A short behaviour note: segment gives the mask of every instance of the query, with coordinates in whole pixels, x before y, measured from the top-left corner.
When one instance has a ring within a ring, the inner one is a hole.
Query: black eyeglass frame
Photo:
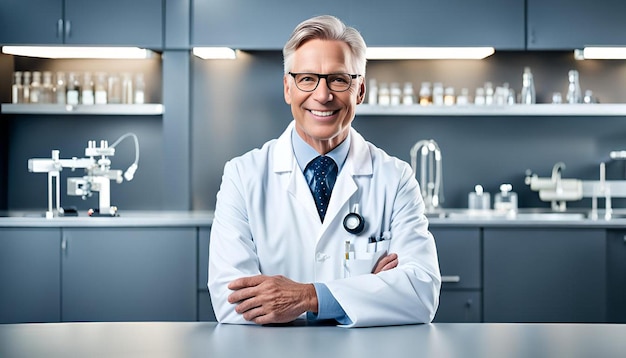
[[[287,73],[294,78],[294,82],[296,86],[300,91],[307,92],[312,92],[316,90],[322,78],[324,78],[328,89],[334,92],[339,92],[337,93],[348,91],[352,86],[353,80],[361,76],[360,74],[338,73],[325,74],[311,73],[307,72],[295,73],[290,71]],[[342,90],[335,90],[330,87],[330,83],[328,80],[328,76],[335,76],[337,75],[346,75],[350,78],[350,82],[346,89]],[[295,77],[299,75],[310,75],[317,76],[318,80],[314,88],[310,90],[304,90],[299,87]]]

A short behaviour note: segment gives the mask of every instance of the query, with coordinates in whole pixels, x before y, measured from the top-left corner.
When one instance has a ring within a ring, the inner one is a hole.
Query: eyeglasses
[[[313,92],[318,86],[321,78],[326,79],[326,85],[331,91],[338,92],[343,92],[348,90],[352,84],[352,80],[357,78],[361,75],[355,74],[340,73],[336,74],[326,74],[304,73],[296,73],[288,72],[294,79],[297,88],[302,91],[307,92]]]

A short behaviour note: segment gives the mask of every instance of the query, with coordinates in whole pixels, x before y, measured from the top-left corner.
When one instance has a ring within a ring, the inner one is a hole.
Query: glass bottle
[[[520,103],[525,104],[536,104],[536,98],[534,82],[533,76],[531,71],[529,67],[525,67],[523,74],[523,84],[521,92],[521,96]]]
[[[495,94],[492,82],[485,82],[484,86],[485,98],[485,105],[491,105],[495,104],[494,97]]]
[[[444,103],[444,91],[443,84],[440,82],[435,82],[433,85],[433,92],[432,90],[433,96],[432,95],[433,100],[433,105],[443,105]]]
[[[14,81],[12,87],[12,102],[13,104],[24,103],[23,92],[22,76],[22,72],[20,71],[15,71],[14,74]]]
[[[405,82],[404,84],[402,98],[402,104],[405,105],[411,105],[415,104],[415,99],[413,86],[411,82]]]
[[[485,105],[485,89],[482,87],[478,87],[476,90],[474,100],[474,104],[477,105]]]
[[[582,103],[582,99],[583,99],[581,90],[579,82],[579,74],[577,70],[570,70],[568,73],[568,82],[569,80],[568,91],[566,97],[567,103],[573,104],[576,103]]]
[[[378,88],[376,79],[373,78],[369,80],[368,97],[368,104],[372,105],[376,105],[378,102]]]
[[[431,86],[430,82],[422,82],[421,87],[419,93],[419,104],[424,106],[432,104],[432,100]]]
[[[68,105],[77,105],[81,103],[80,98],[81,90],[81,86],[79,76],[73,72],[68,73],[67,91],[66,98]]]
[[[23,72],[23,103],[30,103],[30,92],[31,76],[31,72],[27,71]]]
[[[134,88],[134,96],[133,103],[138,104],[144,104],[145,102],[145,85],[144,76],[142,73],[138,73],[135,77]]]
[[[456,104],[459,105],[468,105],[469,103],[469,92],[468,88],[462,88],[459,95],[457,96],[456,100]]]
[[[109,75],[108,82],[108,86],[107,97],[108,103],[115,104],[122,103],[122,86],[120,77],[118,73],[113,73]]]
[[[30,85],[30,95],[29,99],[30,103],[37,104],[41,102],[41,72],[35,70],[32,74],[32,81]]]
[[[452,87],[446,87],[444,91],[444,105],[449,106],[451,106],[455,104],[455,97],[454,88]]]
[[[392,84],[391,82],[390,93],[390,105],[395,106],[400,105],[401,103],[402,91],[399,84],[400,83],[394,82]]]
[[[107,104],[108,100],[107,99],[107,77],[106,73],[102,72],[98,72],[96,75],[96,80],[94,85],[95,97],[95,104]]]
[[[122,103],[127,104],[132,104],[133,102],[133,86],[132,75],[129,73],[124,73],[122,76]]]
[[[383,106],[387,106],[390,105],[390,92],[387,83],[380,83],[379,94],[378,101],[379,105]]]
[[[52,83],[52,72],[48,71],[43,71],[43,81],[41,91],[41,103],[45,103],[48,104],[56,102],[53,97],[54,93],[53,89],[54,87]]]
[[[94,94],[94,83],[90,72],[85,72],[83,75],[82,89],[81,94],[81,103],[85,105],[92,105],[95,103]]]
[[[56,103],[59,104],[67,104],[66,97],[67,85],[66,81],[66,77],[64,72],[58,71],[56,74],[56,85],[54,91],[55,89],[56,97]]]

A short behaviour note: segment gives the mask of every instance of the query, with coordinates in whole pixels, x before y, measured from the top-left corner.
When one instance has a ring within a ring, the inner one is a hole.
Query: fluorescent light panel
[[[140,59],[151,58],[154,53],[152,51],[135,47],[77,47],[55,46],[2,46],[2,52],[6,54],[31,57],[50,58],[84,59],[88,58],[95,59]]]
[[[227,47],[194,47],[192,51],[194,55],[203,59],[236,59],[236,54],[235,50]]]
[[[367,59],[374,60],[417,59],[483,59],[495,53],[494,47],[368,47],[366,55]]]
[[[586,47],[582,50],[575,50],[574,53],[576,59],[584,60],[585,59],[626,59],[626,47]]]

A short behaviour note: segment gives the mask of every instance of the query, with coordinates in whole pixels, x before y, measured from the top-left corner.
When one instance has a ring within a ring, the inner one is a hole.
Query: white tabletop
[[[127,323],[56,323],[0,325],[0,357],[212,357],[357,357],[361,358],[374,357],[396,358],[407,357],[478,357],[482,358],[547,357],[626,357],[626,325],[596,324],[435,324],[349,329],[332,326],[287,326],[273,327],[221,325],[210,322],[131,322]]]

